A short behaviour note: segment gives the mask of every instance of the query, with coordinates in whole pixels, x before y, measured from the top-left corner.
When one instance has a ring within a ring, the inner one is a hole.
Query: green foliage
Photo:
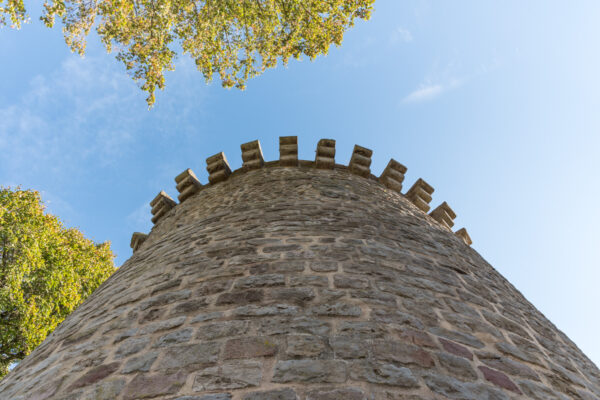
[[[276,65],[280,59],[285,65],[291,57],[300,58],[303,54],[312,59],[327,52],[331,44],[341,45],[345,30],[352,26],[356,18],[369,19],[374,0],[115,0],[46,0],[44,14],[41,18],[47,26],[52,27],[57,16],[62,20],[65,40],[73,52],[84,53],[86,37],[94,25],[108,51],[117,50],[117,57],[148,94],[147,105],[152,106],[155,100],[155,88],[164,89],[164,72],[175,68],[176,47],[191,55],[199,69],[209,82],[215,73],[220,77],[223,86],[244,89],[247,80]],[[7,16],[17,28],[26,17],[23,0],[0,0],[0,25],[6,24]]]
[[[10,364],[21,359],[31,352],[61,321],[114,272],[113,255],[109,243],[95,244],[76,229],[68,229],[54,216],[45,213],[39,194],[35,191],[5,188],[0,188],[0,378],[6,373]]]

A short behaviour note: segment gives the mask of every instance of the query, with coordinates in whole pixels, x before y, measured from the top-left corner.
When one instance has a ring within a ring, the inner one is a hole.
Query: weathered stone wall
[[[339,166],[332,170],[273,166],[234,174],[224,181],[204,188],[164,214],[132,257],[0,384],[0,398],[17,400],[68,399],[290,400],[369,399],[600,399],[600,372],[570,340],[556,328],[469,246],[402,196],[371,178],[360,177]]]

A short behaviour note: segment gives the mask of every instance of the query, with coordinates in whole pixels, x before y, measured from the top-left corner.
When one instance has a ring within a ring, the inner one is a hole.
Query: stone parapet
[[[213,185],[225,181],[233,174],[245,173],[251,170],[281,166],[296,167],[313,167],[319,169],[347,169],[352,173],[367,179],[374,179],[393,191],[400,193],[407,168],[395,160],[391,159],[379,178],[372,176],[370,170],[372,150],[355,144],[348,167],[335,163],[335,139],[320,139],[317,145],[315,161],[298,160],[298,136],[279,137],[280,158],[278,162],[265,162],[260,143],[258,139],[241,145],[242,157],[242,168],[232,172],[224,152],[220,152],[206,159],[209,183],[205,186]],[[434,189],[420,177],[404,196],[408,199],[418,208],[425,213],[429,211]],[[204,188],[191,169],[187,169],[175,178],[179,194],[178,198],[181,203]],[[445,201],[429,215],[443,226],[449,229],[453,226],[453,219],[457,217]],[[154,223],[177,204],[166,201],[168,206],[161,208],[159,216],[152,219]]]

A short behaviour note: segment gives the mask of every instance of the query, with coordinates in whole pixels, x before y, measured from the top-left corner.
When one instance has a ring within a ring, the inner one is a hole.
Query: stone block
[[[286,355],[293,357],[299,357],[304,358],[313,357],[317,357],[323,353],[326,349],[325,343],[324,343],[322,338],[312,335],[288,335],[287,340]]]
[[[424,380],[428,388],[435,393],[449,399],[474,400],[480,400],[473,395],[466,383],[454,378],[441,374],[436,371],[431,371],[433,372],[424,375]]]
[[[197,315],[190,321],[192,324],[202,322],[223,318],[224,314],[221,312],[210,312],[208,313],[202,313]]]
[[[264,298],[264,294],[262,290],[258,289],[252,289],[248,290],[236,290],[232,292],[224,293],[219,296],[216,301],[216,305],[245,305],[251,303],[261,302]]]
[[[172,332],[171,332],[158,338],[152,347],[165,347],[183,343],[187,342],[192,338],[193,328],[185,328]]]
[[[172,292],[174,291],[167,292],[151,298],[145,301],[140,304],[140,310],[145,310],[149,308],[159,306],[163,306],[179,301],[188,299],[191,295],[191,291],[187,289],[179,291]]]
[[[478,378],[477,374],[473,368],[471,362],[464,358],[460,357],[447,353],[440,353],[442,352],[436,354],[441,366],[445,368],[450,374],[462,380],[467,380],[472,381]]]
[[[235,282],[234,287],[238,289],[246,289],[263,287],[274,286],[281,286],[285,284],[285,276],[278,274],[266,274],[262,275],[255,275],[247,277],[240,278]]]
[[[389,340],[375,340],[373,343],[373,358],[379,361],[383,361],[395,363],[399,363],[405,365],[413,365],[425,368],[429,368],[434,366],[434,361],[430,353],[415,345]]]
[[[187,169],[175,177],[176,187],[177,191],[179,192],[178,199],[181,203],[194,194],[200,191],[203,186],[198,179],[194,173],[191,169]]]
[[[208,179],[210,184],[215,184],[225,180],[231,175],[231,169],[223,152],[222,152],[209,157],[206,160],[207,166],[206,168],[209,174]]]
[[[338,263],[333,261],[325,261],[315,260],[314,262],[310,262],[309,265],[311,270],[315,272],[333,272],[338,270]]]
[[[335,165],[335,140],[331,139],[322,139],[318,141],[315,160],[315,167],[322,169],[333,169]]]
[[[412,373],[410,369],[387,363],[375,362],[365,360],[352,363],[350,370],[350,375],[351,379],[361,381],[377,384],[381,384],[406,388],[414,388],[419,386],[417,378]]]
[[[115,353],[115,359],[120,359],[138,353],[147,347],[150,342],[150,337],[135,337],[124,340],[122,343],[117,349]]]
[[[329,283],[327,276],[303,275],[299,276],[294,276],[290,277],[290,281],[289,285],[293,287],[299,286],[316,287],[327,287]]]
[[[273,288],[268,291],[268,298],[270,301],[281,302],[285,302],[291,304],[299,305],[303,305],[309,302],[315,298],[315,294],[313,288]]]
[[[461,345],[443,338],[439,338],[439,341],[445,351],[454,355],[469,359],[469,360],[473,360],[473,355],[471,351],[465,347]]]
[[[178,392],[180,388],[184,385],[187,377],[187,373],[181,371],[173,374],[162,374],[150,375],[144,374],[136,375],[130,383],[125,388],[123,392],[123,400],[135,400],[149,398],[155,398],[159,396],[165,396],[174,394]]]
[[[205,341],[206,340],[211,340],[226,337],[239,336],[245,334],[249,328],[249,321],[237,320],[229,321],[215,322],[200,326],[197,330],[196,339]]]
[[[387,165],[383,172],[379,178],[379,181],[384,184],[387,188],[396,192],[400,193],[407,169],[405,166],[398,162],[393,159],[391,159]]]
[[[409,328],[402,328],[397,330],[401,340],[414,344],[420,347],[436,348],[437,346],[431,335],[425,332],[416,330]]]
[[[161,331],[168,330],[181,326],[185,321],[187,317],[183,316],[182,317],[170,318],[171,319],[162,320],[145,325],[141,327],[139,333],[143,335]]]
[[[146,239],[147,239],[148,235],[143,233],[138,232],[134,232],[131,239],[130,246],[132,248],[133,252],[136,252]]]
[[[329,339],[330,346],[333,350],[335,358],[346,359],[357,359],[366,358],[368,355],[368,342],[358,340],[354,337],[342,336],[334,336]]]
[[[241,338],[231,339],[226,342],[223,355],[223,359],[242,359],[262,357],[270,357],[277,354],[278,348],[277,344],[271,339],[267,337],[245,337]]]
[[[157,293],[176,288],[181,284],[181,279],[173,279],[167,278],[166,282],[161,283],[156,285],[152,287],[151,295],[155,295]]]
[[[275,305],[266,306],[250,305],[237,308],[233,310],[232,315],[240,317],[257,317],[274,316],[293,315],[297,315],[300,309],[296,306],[292,306],[285,304],[273,304]]]
[[[376,322],[366,321],[341,321],[338,325],[337,334],[341,336],[347,336],[355,338],[355,340],[370,340],[382,338],[387,333],[384,325]]]
[[[76,400],[113,400],[119,396],[123,389],[125,385],[125,380],[121,379],[109,379],[98,383],[95,385],[88,391],[83,395],[79,395]]]
[[[456,218],[456,214],[454,212],[446,202],[443,202],[437,207],[429,214],[432,218],[446,228],[450,231],[454,224],[453,220]]]
[[[206,391],[228,390],[239,389],[259,386],[262,376],[262,362],[245,360],[240,360],[233,363],[225,363],[221,365],[203,369],[195,376],[192,389],[197,392]]]
[[[137,372],[148,372],[158,356],[158,352],[149,352],[137,357],[135,357],[128,359],[121,371],[122,374],[127,374]]]
[[[494,370],[485,366],[478,366],[479,370],[484,374],[485,379],[502,388],[509,390],[518,394],[522,394],[521,390],[517,387],[515,383],[510,380],[510,378],[503,373],[499,371]]]
[[[187,315],[195,313],[201,310],[205,309],[208,304],[207,298],[195,298],[195,299],[182,302],[174,305],[171,311],[171,315],[175,316],[176,315]]]
[[[507,357],[492,353],[482,353],[478,352],[477,356],[480,361],[490,367],[508,374],[511,375],[536,381],[540,381],[538,374],[531,368],[525,364],[513,360]]]
[[[471,238],[466,229],[466,228],[463,227],[455,232],[456,235],[464,241],[464,243],[470,246],[473,243]]]
[[[434,192],[434,188],[422,179],[420,177],[407,192],[404,196],[409,200],[418,208],[425,213],[429,211],[430,207],[429,204],[432,199],[432,193]]]
[[[216,362],[218,358],[220,350],[220,344],[213,342],[203,342],[198,344],[191,344],[168,347],[164,351],[162,356],[156,366],[156,370],[182,370],[189,366],[201,366]]]
[[[434,327],[429,329],[430,332],[438,336],[469,346],[479,349],[485,347],[484,343],[474,336],[470,334],[462,332],[455,331],[437,327]]]
[[[356,305],[342,302],[331,304],[325,304],[314,306],[310,308],[310,312],[315,315],[322,316],[342,316],[357,317],[361,315],[362,311],[360,307]]]
[[[288,136],[286,137],[280,137],[279,140],[280,162],[281,166],[298,166],[298,145],[297,136]]]
[[[281,383],[297,382],[306,383],[342,383],[346,381],[347,377],[347,366],[344,361],[336,360],[308,360],[296,360],[278,361],[275,366],[273,375],[272,382]]]
[[[169,210],[176,206],[177,203],[165,192],[161,191],[150,203],[151,208],[151,212],[153,216],[151,220],[154,224],[158,222]]]
[[[259,140],[255,140],[241,145],[242,157],[243,162],[242,167],[245,170],[261,168],[264,164],[264,160],[262,151]]]
[[[334,277],[334,287],[342,289],[366,289],[369,285],[368,279],[359,277],[345,275],[343,274],[335,274]]]
[[[363,147],[355,144],[353,151],[348,167],[351,172],[355,174],[366,178],[370,176],[370,169],[372,153],[372,150]]]
[[[120,364],[119,362],[115,362],[108,364],[104,364],[89,370],[84,374],[76,380],[69,386],[69,390],[72,390],[91,385],[103,379],[112,374],[119,368]]]

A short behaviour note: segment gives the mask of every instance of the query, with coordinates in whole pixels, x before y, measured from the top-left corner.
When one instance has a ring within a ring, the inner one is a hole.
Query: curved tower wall
[[[449,229],[447,218],[433,218],[424,213],[418,199],[398,193],[399,187],[355,168],[293,161],[266,163],[258,156],[244,158],[245,167],[231,174],[220,155],[208,162],[212,183],[202,187],[189,170],[176,178],[184,201],[178,205],[161,194],[153,203],[156,224],[149,235],[134,234],[134,255],[0,384],[0,398],[17,400],[70,399],[288,400],[369,399],[600,399],[599,371],[595,365],[477,253]]]

